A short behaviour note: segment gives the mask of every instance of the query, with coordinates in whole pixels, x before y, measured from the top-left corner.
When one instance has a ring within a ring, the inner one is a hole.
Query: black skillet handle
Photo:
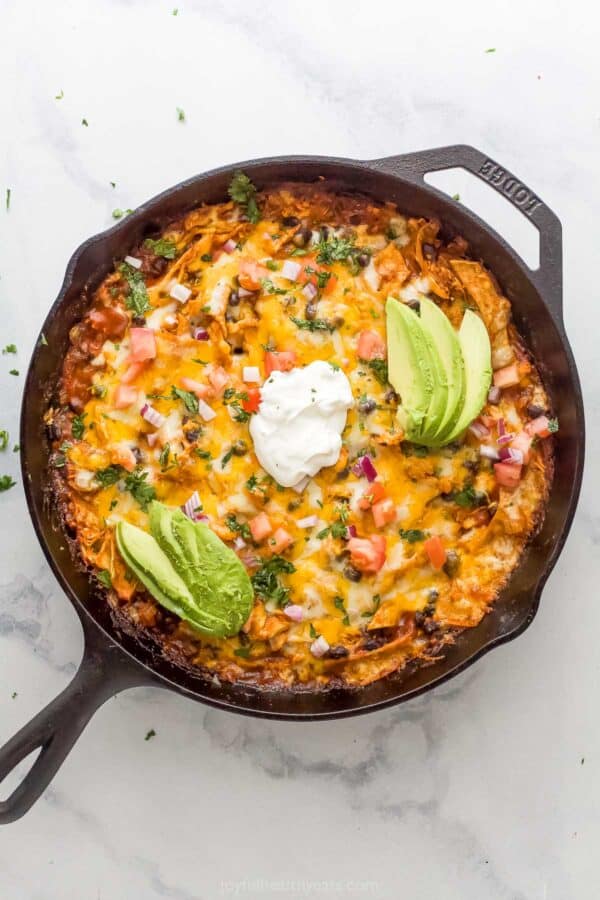
[[[505,198],[537,227],[540,238],[540,267],[531,271],[531,276],[556,320],[562,325],[562,230],[560,221],[554,212],[518,178],[485,154],[468,145],[455,145],[370,161],[382,170],[422,183],[425,174],[450,168],[462,167],[484,181]]]
[[[18,819],[26,813],[47,787],[95,711],[110,697],[124,689],[148,683],[149,677],[143,668],[132,661],[94,626],[84,623],[85,649],[82,662],[74,678],[61,694],[51,702],[0,749],[0,795],[2,780],[34,750],[40,751],[31,768],[11,795],[0,803],[0,824],[7,824]]]

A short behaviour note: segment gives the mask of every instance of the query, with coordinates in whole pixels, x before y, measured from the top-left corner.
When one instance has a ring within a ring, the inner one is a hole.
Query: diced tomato
[[[293,538],[286,530],[280,527],[276,529],[273,535],[268,542],[269,549],[274,553],[279,554],[293,543]]]
[[[502,462],[494,463],[494,468],[497,482],[500,486],[512,489],[518,486],[521,478],[522,466]]]
[[[130,328],[130,337],[131,349],[130,358],[132,362],[141,362],[155,358],[157,353],[155,335],[153,329],[142,327]]]
[[[264,362],[266,378],[274,371],[289,371],[296,365],[297,357],[295,351],[266,351]]]
[[[440,537],[436,535],[426,540],[424,544],[424,548],[429,558],[429,560],[433,568],[438,570],[441,569],[446,561],[446,551]]]
[[[332,293],[336,286],[338,282],[338,278],[332,273],[330,273],[330,277],[327,280],[323,288],[323,294],[326,295]]]
[[[183,377],[181,380],[181,386],[186,390],[194,394],[199,398],[204,399],[212,393],[210,388],[208,385],[187,377]]]
[[[254,541],[258,543],[266,537],[272,532],[272,527],[269,519],[265,512],[261,512],[256,516],[249,520],[248,524]]]
[[[113,400],[113,406],[117,409],[123,409],[132,405],[136,400],[138,396],[138,390],[134,387],[120,383],[116,388]]]
[[[515,363],[495,371],[493,375],[493,382],[495,387],[504,388],[517,385],[520,381],[520,377],[517,364]]]
[[[102,306],[104,307],[94,308],[89,312],[89,321],[94,329],[102,333],[108,338],[115,340],[120,340],[124,335],[129,323],[129,318],[123,309],[118,306]]]
[[[523,464],[528,464],[530,457],[530,452],[533,439],[526,431],[520,431],[513,439],[511,443],[511,448],[519,450],[523,455]]]
[[[208,377],[215,392],[218,396],[224,389],[230,380],[226,370],[219,366],[212,366],[208,373]]]
[[[137,464],[137,460],[130,447],[125,443],[114,444],[110,451],[112,462],[121,466],[128,471],[133,471]]]
[[[552,433],[550,429],[550,421],[547,416],[543,415],[529,421],[525,427],[525,431],[531,436],[536,436],[542,438],[546,438]]]
[[[376,503],[382,500],[387,496],[385,487],[381,481],[373,481],[363,494],[358,504],[360,509],[367,510]]]
[[[351,560],[354,566],[360,571],[367,573],[375,573],[379,571],[385,562],[386,554],[386,542],[385,537],[378,535],[373,535],[368,538],[351,538],[347,545],[351,555]]]
[[[253,291],[259,290],[261,286],[261,279],[268,277],[269,273],[267,269],[254,260],[250,259],[241,259],[239,262],[239,270],[238,279],[240,286],[246,290]]]
[[[386,345],[384,340],[377,332],[371,331],[364,331],[360,333],[358,341],[358,357],[365,360],[386,359]]]
[[[261,401],[261,393],[259,387],[251,387],[246,389],[247,399],[242,400],[242,407],[245,412],[250,413],[255,413],[258,411]]]
[[[392,499],[387,498],[379,501],[373,504],[372,510],[375,527],[380,528],[396,520],[396,509]]]
[[[146,367],[146,362],[131,362],[127,369],[121,378],[121,383],[128,384],[135,380]]]

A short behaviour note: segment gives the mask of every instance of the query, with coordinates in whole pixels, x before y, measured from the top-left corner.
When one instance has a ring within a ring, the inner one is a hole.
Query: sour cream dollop
[[[334,465],[338,460],[342,446],[341,435],[346,423],[347,411],[354,403],[349,380],[343,372],[324,361],[319,360],[287,372],[274,371],[263,385],[261,391],[262,401],[258,412],[251,418],[250,429],[256,454],[262,467],[282,486],[293,487],[305,478],[314,476],[323,467]]]

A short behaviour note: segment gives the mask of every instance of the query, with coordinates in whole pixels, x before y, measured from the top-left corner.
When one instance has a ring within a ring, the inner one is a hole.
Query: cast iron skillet
[[[46,558],[81,620],[86,641],[82,664],[70,685],[0,750],[0,781],[33,750],[41,751],[29,772],[7,800],[0,804],[0,824],[21,818],[45,789],[95,710],[111,695],[137,685],[156,685],[228,711],[289,720],[314,720],[358,714],[407,700],[455,675],[492,648],[518,635],[533,621],[542,588],[557,559],[569,531],[580,488],[584,457],[584,414],[578,376],[562,321],[562,262],[561,225],[554,213],[518,179],[480,152],[468,146],[456,146],[368,161],[315,157],[276,157],[223,167],[181,183],[149,201],[116,226],[82,244],[70,260],[62,288],[42,327],[48,344],[38,342],[30,364],[23,399],[20,442],[23,479],[30,514]],[[54,382],[67,347],[69,330],[82,314],[84,289],[93,290],[115,261],[164,221],[201,202],[223,202],[232,173],[242,167],[259,187],[284,180],[313,181],[323,175],[331,186],[360,191],[380,200],[396,201],[401,211],[440,219],[445,227],[466,237],[474,254],[490,266],[513,304],[514,317],[537,361],[553,406],[560,421],[554,482],[543,526],[495,606],[478,627],[463,632],[443,660],[433,666],[387,678],[354,692],[297,693],[267,692],[204,680],[169,664],[132,635],[119,632],[86,576],[74,564],[64,538],[43,500],[48,456],[42,425],[47,385]],[[470,171],[504,196],[538,228],[540,235],[540,268],[532,272],[496,232],[469,210],[423,182],[425,173],[460,166]]]

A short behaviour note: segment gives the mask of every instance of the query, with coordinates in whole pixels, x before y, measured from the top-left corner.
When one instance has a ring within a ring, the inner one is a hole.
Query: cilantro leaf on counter
[[[6,449],[8,445],[9,439],[9,431],[2,429],[0,432],[0,452]]]
[[[10,354],[15,354],[17,353],[17,349],[16,345],[13,343],[11,344],[7,344],[5,348],[1,351],[3,355]]]
[[[179,122],[185,122],[186,118],[185,113],[183,109],[179,107],[176,107],[177,117]]]
[[[10,475],[0,475],[0,492],[6,491],[15,485],[16,483]]]

